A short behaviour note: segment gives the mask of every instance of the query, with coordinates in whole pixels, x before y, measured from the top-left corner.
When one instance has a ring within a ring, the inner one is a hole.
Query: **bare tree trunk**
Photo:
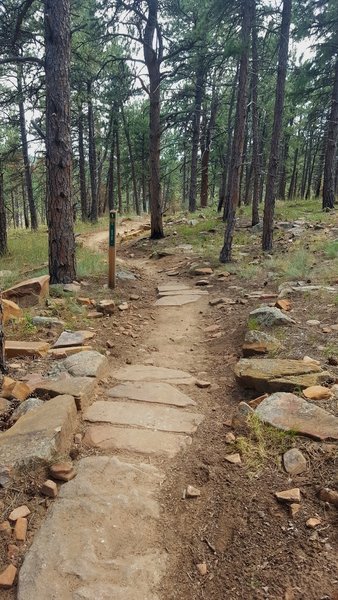
[[[275,204],[275,184],[278,170],[279,148],[282,126],[284,103],[286,74],[288,61],[289,33],[291,20],[292,0],[284,0],[283,5],[278,57],[278,70],[276,88],[276,93],[273,128],[272,132],[268,170],[266,188],[264,211],[262,245],[263,250],[268,251],[272,250],[273,242],[273,224]]]
[[[230,99],[228,115],[227,126],[227,141],[225,154],[224,158],[223,165],[220,188],[219,191],[218,212],[222,212],[221,211],[225,203],[227,191],[227,184],[229,180],[228,173],[232,143],[232,118],[236,95],[236,90],[238,78],[239,70],[239,62],[237,65],[235,76],[233,81]]]
[[[161,33],[158,21],[158,0],[147,0],[148,8],[148,16],[144,34],[143,47],[145,61],[149,76],[149,98],[150,102],[149,109],[149,152],[150,174],[150,198],[151,220],[151,239],[160,239],[164,237],[163,227],[160,173],[160,142],[161,138],[160,105],[161,77],[160,69],[163,57],[163,46]]]
[[[36,208],[34,199],[33,190],[31,171],[29,157],[27,136],[24,101],[23,97],[22,80],[22,68],[20,64],[18,67],[17,83],[19,102],[19,118],[20,132],[22,148],[22,152],[24,167],[25,182],[30,213],[31,229],[35,231],[38,227]]]
[[[288,198],[289,200],[294,198],[296,186],[295,187],[296,177],[297,165],[299,149],[298,145],[297,145],[294,156],[293,167],[288,194]]]
[[[225,231],[224,244],[220,254],[220,261],[223,263],[230,262],[232,257],[232,245],[235,226],[236,212],[239,200],[239,189],[245,131],[248,71],[250,35],[252,16],[252,3],[244,1],[242,5],[242,24],[241,33],[242,51],[240,61],[235,124],[233,139],[230,174],[231,181],[229,199],[229,206]]]
[[[140,215],[140,210],[138,194],[137,186],[137,182],[134,158],[129,130],[129,126],[126,120],[125,114],[122,104],[121,106],[121,112],[127,144],[129,156],[130,163],[130,167],[132,178],[133,189],[133,193],[136,211],[137,215]]]
[[[0,256],[6,255],[8,251],[7,238],[7,224],[6,211],[4,199],[3,171],[3,166],[1,158],[0,161]]]
[[[81,213],[81,218],[84,222],[88,220],[87,191],[86,186],[85,154],[84,149],[84,116],[82,110],[82,106],[80,102],[78,108],[79,113],[78,118],[78,136],[79,158],[79,175],[80,191]]]
[[[196,209],[197,183],[197,175],[198,153],[200,133],[201,112],[204,89],[204,68],[202,59],[201,59],[196,73],[195,94],[195,99],[193,119],[192,147],[191,156],[190,184],[189,195],[189,211],[193,213]]]
[[[21,186],[23,203],[23,204],[24,224],[26,229],[29,229],[29,218],[27,206],[26,191],[24,179],[22,177],[22,182]]]
[[[256,13],[256,0],[254,0],[254,11],[252,33],[252,77],[251,81],[252,85],[252,159],[253,181],[252,212],[252,226],[253,226],[259,223],[259,194],[260,172],[259,141],[259,124],[258,101],[258,71],[259,67],[257,26]]]
[[[147,170],[146,166],[145,147],[145,137],[143,133],[142,138],[142,149],[141,153],[142,153],[141,157],[142,165],[142,204],[143,212],[146,213],[147,211],[146,188],[146,176]]]
[[[215,83],[213,86],[209,121],[207,125],[206,130],[204,150],[202,154],[201,163],[201,181],[200,204],[202,208],[206,208],[208,203],[209,187],[209,166],[210,152],[213,132],[215,125],[218,108],[218,99],[216,95],[216,88]]]
[[[93,224],[98,221],[98,200],[97,177],[97,156],[96,152],[95,129],[94,116],[92,100],[92,85],[89,80],[87,83],[87,94],[88,112],[87,116],[88,120],[88,140],[89,162],[89,166],[91,189],[91,204],[90,219]]]
[[[109,210],[115,209],[115,200],[114,193],[115,179],[114,175],[115,157],[116,128],[116,120],[114,123],[112,135],[111,149],[107,179],[107,197]]]
[[[324,167],[323,190],[322,206],[323,210],[328,210],[334,208],[335,200],[335,177],[336,153],[338,130],[338,57],[337,55],[335,66],[335,71],[330,114],[328,124]]]
[[[117,179],[117,186],[118,206],[119,214],[122,214],[123,210],[122,196],[121,173],[121,161],[120,154],[119,131],[119,123],[117,119],[117,125],[115,134],[116,136],[116,157]]]
[[[2,375],[7,372],[6,366],[5,355],[5,339],[3,323],[3,313],[2,292],[0,288],[0,386],[2,386],[3,377]]]
[[[67,283],[72,281],[76,278],[75,263],[75,240],[73,226],[73,212],[71,198],[71,170],[72,166],[71,145],[70,88],[70,0],[45,0],[45,46],[46,50],[45,63],[46,85],[46,154],[47,176],[48,212],[49,244],[49,270],[52,283]]]

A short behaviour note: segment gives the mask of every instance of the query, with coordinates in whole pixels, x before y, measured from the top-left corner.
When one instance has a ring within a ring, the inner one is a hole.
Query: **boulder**
[[[248,331],[245,336],[245,340],[244,344],[242,348],[244,357],[254,356],[255,355],[266,354],[270,352],[274,352],[279,350],[283,347],[279,340],[271,335],[262,331],[254,330],[252,331]]]
[[[1,463],[16,470],[38,464],[49,464],[55,457],[67,453],[71,446],[73,434],[76,424],[76,409],[74,398],[70,396],[59,396],[23,416],[8,430],[0,434],[0,451]]]
[[[260,392],[292,391],[296,388],[303,389],[313,385],[317,385],[330,379],[330,373],[323,371],[319,365],[313,364],[308,364],[301,360],[281,359],[260,359],[256,358],[248,359],[244,358],[239,361],[235,367],[235,374],[237,379],[240,384],[247,388],[256,390]]]
[[[28,398],[28,399],[24,401],[15,409],[10,418],[10,423],[13,424],[21,417],[29,412],[33,410],[35,410],[41,406],[43,406],[44,402],[40,399],[36,398]]]
[[[3,321],[5,325],[8,321],[9,321],[22,318],[23,316],[23,312],[21,308],[14,302],[10,300],[3,298],[2,302],[3,308]]]
[[[43,276],[26,280],[8,289],[3,292],[3,298],[16,302],[19,306],[24,308],[36,305],[44,298],[49,295],[49,275],[45,275]]]
[[[271,395],[260,403],[260,405],[256,408],[255,413],[262,421],[284,431],[291,431],[320,440],[332,439],[333,440],[338,440],[338,418],[324,410],[293,394],[280,392]]]
[[[96,351],[87,351],[85,352],[77,353],[69,357],[63,361],[62,366],[71,375],[77,377],[92,377],[103,378],[108,374],[109,368],[109,361],[105,356]]]
[[[330,389],[323,386],[317,385],[306,388],[306,389],[303,390],[303,393],[306,398],[312,400],[326,400],[331,398],[332,397],[332,393]]]
[[[262,306],[250,312],[249,319],[256,322],[260,325],[268,328],[276,326],[287,326],[296,322],[278,308],[266,306]]]

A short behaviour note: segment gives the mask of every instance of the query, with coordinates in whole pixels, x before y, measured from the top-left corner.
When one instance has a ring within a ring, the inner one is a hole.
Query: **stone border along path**
[[[159,497],[160,488],[165,478],[164,469],[166,462],[193,442],[191,436],[205,417],[196,411],[196,402],[174,385],[193,385],[196,380],[187,372],[154,365],[128,365],[113,373],[119,383],[109,390],[106,397],[87,407],[83,416],[88,425],[83,441],[83,445],[100,450],[107,454],[86,457],[78,461],[76,478],[64,484],[26,556],[19,575],[18,600],[94,600],[160,600],[156,591],[166,570],[167,554],[161,547],[161,519]],[[169,301],[166,305],[166,322],[176,331],[178,306],[183,305],[186,298],[197,302],[203,295],[191,294],[190,287],[171,283],[165,289],[174,294],[164,298]],[[173,362],[173,356],[166,357],[166,341],[163,342],[164,353],[156,360]],[[150,459],[159,461],[160,467],[149,464]],[[81,354],[76,359],[77,374]],[[180,295],[174,295],[180,286]],[[175,362],[181,359],[175,355]],[[130,452],[135,458],[131,461]]]

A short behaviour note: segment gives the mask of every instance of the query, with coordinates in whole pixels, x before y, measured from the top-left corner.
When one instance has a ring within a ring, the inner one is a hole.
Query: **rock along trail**
[[[158,589],[166,572],[167,556],[162,540],[160,490],[170,466],[170,460],[194,442],[192,437],[203,419],[194,399],[195,384],[193,356],[189,352],[192,342],[199,333],[197,325],[199,312],[208,302],[207,294],[198,294],[188,286],[183,288],[170,282],[165,288],[167,295],[155,302],[154,327],[145,344],[155,350],[148,352],[143,363],[116,368],[112,361],[110,374],[116,382],[101,398],[85,408],[83,415],[86,427],[83,444],[97,454],[80,459],[77,468],[77,477],[62,486],[61,491],[27,554],[19,575],[18,600],[33,600],[47,598],[51,600],[159,600]]]

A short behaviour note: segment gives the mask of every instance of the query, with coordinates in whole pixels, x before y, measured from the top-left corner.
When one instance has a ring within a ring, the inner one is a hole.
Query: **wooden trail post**
[[[117,214],[116,210],[111,210],[109,220],[109,272],[108,285],[110,289],[114,289],[116,284],[116,232],[117,218]]]

